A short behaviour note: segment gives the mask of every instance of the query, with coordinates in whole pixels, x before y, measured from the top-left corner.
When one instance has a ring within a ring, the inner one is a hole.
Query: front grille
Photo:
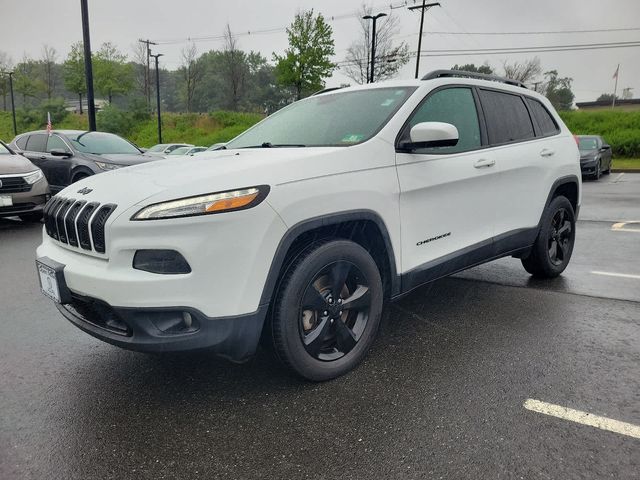
[[[109,217],[118,206],[111,204],[100,205],[96,202],[87,203],[83,200],[68,199],[55,196],[46,204],[43,212],[44,216],[45,232],[52,238],[73,247],[79,247],[85,250],[92,250],[99,253],[104,253],[106,249],[105,225]]]
[[[14,177],[6,177],[0,178],[0,194],[11,193],[20,193],[27,192],[31,190],[32,186],[26,182],[24,178],[20,176]]]

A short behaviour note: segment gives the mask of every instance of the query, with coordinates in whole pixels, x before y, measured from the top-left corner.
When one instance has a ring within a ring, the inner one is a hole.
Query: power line
[[[470,32],[464,31],[460,32],[438,31],[425,32],[425,34],[456,35],[532,35],[555,34],[595,33],[606,32],[638,31],[639,31],[640,27],[631,27],[627,28],[614,28],[598,29],[576,30],[565,30],[543,31],[523,31],[501,32]]]

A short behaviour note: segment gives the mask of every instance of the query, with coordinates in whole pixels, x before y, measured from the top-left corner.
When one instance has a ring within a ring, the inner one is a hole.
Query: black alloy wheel
[[[335,378],[346,373],[356,367],[366,355],[375,338],[380,322],[383,303],[383,284],[378,265],[367,250],[353,241],[342,239],[324,239],[311,244],[295,255],[279,282],[270,321],[270,330],[274,348],[279,359],[288,367],[300,376],[313,381],[323,381]]]
[[[549,258],[552,264],[558,266],[562,265],[568,258],[572,235],[572,225],[569,219],[569,214],[565,208],[561,208],[555,212],[552,220],[548,240],[548,248]]]
[[[307,286],[300,303],[299,325],[301,338],[307,352],[314,358],[324,361],[333,361],[350,352],[361,338],[367,324],[371,307],[371,295],[367,279],[354,264],[346,261],[339,261],[328,265],[319,272]]]

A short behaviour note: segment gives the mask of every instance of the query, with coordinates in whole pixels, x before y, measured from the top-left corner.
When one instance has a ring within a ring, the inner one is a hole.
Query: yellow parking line
[[[640,279],[640,275],[628,274],[618,273],[599,271],[591,271],[592,274],[607,276],[618,277],[623,278]]]
[[[525,409],[562,419],[612,432],[636,438],[640,438],[640,426],[577,410],[532,399],[527,399],[523,405]]]

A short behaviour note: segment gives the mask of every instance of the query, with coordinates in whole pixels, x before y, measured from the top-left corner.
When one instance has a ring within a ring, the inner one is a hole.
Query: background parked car
[[[215,143],[208,148],[201,152],[198,152],[198,154],[200,154],[204,152],[208,152],[220,150],[225,148],[226,143]]]
[[[611,170],[612,158],[611,146],[607,144],[602,137],[594,135],[578,135],[578,142],[580,153],[580,163],[582,174],[587,175],[596,180],[600,178],[601,174],[609,174]]]
[[[50,196],[49,186],[41,170],[26,158],[12,151],[7,145],[0,141],[0,217],[18,216],[25,221],[39,221],[42,217],[42,212],[44,205]]]
[[[192,147],[192,144],[180,143],[167,143],[165,144],[158,144],[151,147],[145,151],[145,155],[161,157],[164,157],[171,153],[174,149],[185,147]]]
[[[168,156],[181,155],[194,155],[195,153],[199,153],[207,150],[207,147],[181,147],[175,149],[167,155],[170,155]]]
[[[140,149],[128,141],[114,134],[102,132],[93,132],[69,130],[56,130],[49,135],[46,131],[35,131],[19,135],[11,142],[10,147],[22,154],[42,170],[50,186],[52,192],[56,193],[72,183],[91,175],[118,168],[146,162],[154,159],[143,155]]]

